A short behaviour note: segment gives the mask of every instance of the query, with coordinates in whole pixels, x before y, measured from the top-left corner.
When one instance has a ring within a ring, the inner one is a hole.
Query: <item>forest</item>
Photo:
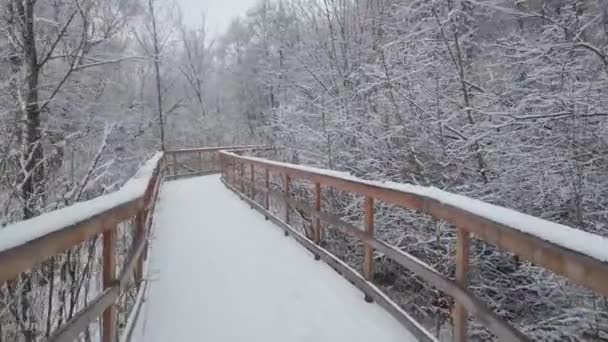
[[[168,0],[0,0],[0,230],[6,225],[118,189],[156,150],[187,147],[259,144],[281,147],[280,160],[347,172],[361,178],[432,186],[608,237],[608,0],[262,0],[219,35],[209,34],[203,12],[199,26],[185,25],[179,5]],[[608,300],[553,274],[479,241],[472,245],[471,289],[501,316],[536,341],[608,341]],[[16,281],[0,287],[0,341],[41,341],[76,312],[96,285],[98,242],[93,241],[49,260]],[[454,276],[455,232],[444,223],[409,211],[381,208],[377,221],[377,233],[385,240],[426,261],[443,274]],[[449,339],[452,301],[377,254],[380,265],[374,278],[391,297],[439,338]],[[347,237],[331,233],[324,246],[357,267],[361,264],[361,248]],[[334,193],[330,205],[355,222],[362,199]],[[469,331],[475,340],[493,340],[493,336],[478,324]],[[95,327],[82,340],[95,341]],[[308,218],[301,216],[301,228],[305,231]]]

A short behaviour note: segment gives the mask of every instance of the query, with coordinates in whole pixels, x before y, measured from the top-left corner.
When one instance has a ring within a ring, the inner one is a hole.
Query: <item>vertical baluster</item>
[[[374,198],[367,196],[369,197],[365,197],[364,204],[364,229],[367,237],[374,238]],[[374,263],[373,254],[374,250],[372,246],[368,243],[364,242],[364,248],[363,271],[364,278],[368,281],[373,281],[374,267]],[[365,298],[366,302],[372,302],[372,298],[366,293]]]
[[[200,169],[201,172],[205,171],[204,161],[203,160],[202,151],[199,150],[198,153],[198,157]]]
[[[240,187],[241,193],[245,194],[244,181],[244,163],[241,162],[240,165]]]
[[[174,176],[177,175],[177,166],[178,168],[177,162],[177,158],[176,153],[174,153],[172,154],[173,168],[173,174]]]
[[[251,179],[251,198],[255,203],[255,174],[254,165],[252,164],[250,165]]]
[[[146,215],[142,209],[135,218],[135,224],[134,241],[133,246],[135,246],[141,241],[145,238],[145,227]],[[135,280],[136,284],[140,284],[143,278],[143,263],[144,259],[142,254],[137,261],[137,265],[135,269]]]
[[[318,216],[314,218],[313,229],[313,234],[314,234],[313,238],[315,244],[320,245],[321,239],[321,221]],[[319,214],[321,210],[321,184],[317,182],[314,185],[314,208]],[[315,259],[318,260],[320,259],[320,256],[315,254]]]
[[[214,159],[216,163],[216,167],[221,167],[222,159],[222,155],[221,157],[220,151],[217,151],[212,154],[212,159]],[[215,170],[213,167],[212,170]]]
[[[269,204],[270,188],[269,175],[269,171],[267,167],[265,170],[265,186],[266,190],[265,199],[264,205],[265,203],[265,209],[268,210],[270,209]],[[265,218],[268,219],[268,217]]]
[[[288,224],[290,223],[289,203],[288,202],[290,194],[290,177],[288,174],[284,174],[284,178],[285,198],[285,210],[284,215],[285,223]],[[288,233],[288,230],[285,230],[285,234],[287,237]]]
[[[103,237],[102,256],[103,260],[102,281],[103,289],[106,290],[114,285],[116,278],[116,264],[114,251],[115,241],[115,227],[112,227],[103,233]],[[103,313],[102,320],[102,342],[114,342],[116,335],[116,308],[115,304],[111,304]]]
[[[456,282],[465,288],[467,285],[467,277],[469,262],[469,232],[462,228],[457,228],[457,235],[456,260]],[[461,303],[456,302],[453,314],[454,328],[454,336],[453,340],[457,342],[463,342],[467,340],[467,336],[468,314],[465,307]]]

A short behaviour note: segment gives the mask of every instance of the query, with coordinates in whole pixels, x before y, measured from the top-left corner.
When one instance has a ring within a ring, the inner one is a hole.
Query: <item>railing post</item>
[[[215,161],[217,164],[217,166],[221,168],[222,159],[219,151],[215,152],[212,155],[212,160],[215,159]],[[212,169],[210,170],[214,170],[216,169]]]
[[[202,155],[202,151],[199,150],[198,152],[198,156],[199,160],[200,170],[201,172],[205,171],[204,168],[203,158]]]
[[[316,216],[313,222],[313,234],[314,234],[313,238],[315,244],[320,245],[321,239],[321,224],[320,217]],[[314,185],[314,208],[319,214],[321,210],[321,184],[317,182]],[[315,253],[315,260],[319,260],[320,256]]]
[[[240,183],[241,193],[245,194],[244,183],[244,164],[242,161],[240,164]]]
[[[176,176],[177,174],[177,160],[176,153],[174,153],[172,154],[173,166],[173,175]]]
[[[139,241],[145,240],[145,227],[146,215],[143,209],[137,215],[135,218],[135,229],[133,242],[133,246],[136,246]],[[135,283],[139,285],[143,278],[143,265],[144,257],[142,252],[142,254],[137,261],[137,265],[135,269]]]
[[[467,277],[469,262],[469,232],[462,228],[458,227],[457,232],[456,263],[456,272],[455,277],[457,283],[466,288],[467,284]],[[456,342],[463,342],[467,340],[467,336],[468,314],[464,306],[456,301],[453,314],[454,330],[453,335],[454,333],[453,340]]]
[[[251,198],[255,203],[255,175],[254,164],[252,164],[250,165],[251,179]]]
[[[289,203],[290,183],[290,177],[288,174],[284,174],[284,178],[285,196],[285,210],[284,215],[285,223],[289,225],[290,221],[289,208]],[[288,234],[288,230],[286,228],[285,232],[285,236],[289,235]]]
[[[224,178],[227,178],[228,166],[226,159],[226,157],[218,152],[219,159],[220,165],[219,163],[221,171],[224,176]]]
[[[265,199],[264,205],[265,203],[265,209],[268,210],[269,210],[269,204],[270,188],[269,175],[269,171],[267,167],[265,170],[265,186],[266,190]],[[268,219],[268,217],[265,218]]]
[[[364,228],[365,232],[368,237],[373,238],[374,236],[374,198],[367,196],[364,201]],[[374,249],[368,243],[364,241],[364,248],[363,271],[364,278],[368,281],[373,281],[374,269],[374,261],[373,257]],[[374,300],[367,294],[365,294],[365,301],[371,302]]]
[[[104,291],[114,285],[116,280],[116,262],[114,252],[114,246],[115,242],[114,235],[115,227],[112,227],[103,233],[103,237],[102,256],[103,260],[102,281]],[[116,337],[116,307],[113,303],[103,312],[102,323],[102,342],[114,342]]]

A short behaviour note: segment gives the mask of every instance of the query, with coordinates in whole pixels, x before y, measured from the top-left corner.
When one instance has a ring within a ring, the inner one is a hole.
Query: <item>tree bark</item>
[[[43,154],[40,113],[38,97],[39,70],[35,37],[34,18],[34,0],[25,0],[23,1],[15,1],[15,7],[21,20],[21,25],[23,53],[22,67],[25,79],[22,102],[22,126],[21,130],[22,144],[22,184],[21,188],[24,206],[23,211],[23,218],[28,219],[38,214],[40,201],[44,191],[44,175]]]
[[[150,12],[152,23],[152,27],[153,31],[152,33],[154,49],[154,62],[156,82],[157,98],[157,102],[159,119],[161,142],[161,148],[163,152],[165,149],[165,140],[164,123],[162,105],[161,80],[160,71],[159,48],[157,32],[156,24],[156,20],[154,11],[153,0],[148,0],[148,4]]]

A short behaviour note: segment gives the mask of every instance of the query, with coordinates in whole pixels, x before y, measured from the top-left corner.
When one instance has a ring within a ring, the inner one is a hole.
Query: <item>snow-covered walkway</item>
[[[320,261],[315,261],[308,251],[291,238],[286,238],[281,231],[223,186],[218,176],[207,176],[165,183],[161,192],[154,231],[149,271],[150,283],[134,335],[134,340],[140,342],[160,342],[195,341],[216,342],[247,341],[281,342],[298,341],[350,341],[393,341],[406,342],[415,340],[397,321],[375,304],[366,303],[361,292]]]

